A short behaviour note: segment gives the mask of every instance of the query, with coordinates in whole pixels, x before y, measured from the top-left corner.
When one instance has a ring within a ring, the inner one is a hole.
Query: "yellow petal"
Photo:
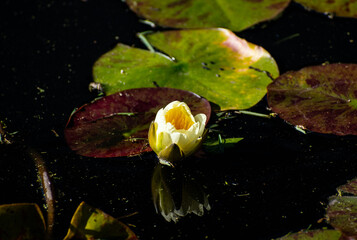
[[[173,108],[166,112],[165,116],[166,122],[170,122],[177,130],[182,130],[180,129],[188,130],[194,123],[194,121],[192,121],[192,115],[185,107],[181,105]]]
[[[148,138],[150,146],[151,147],[153,151],[157,153],[157,144],[156,131],[157,127],[155,122],[151,122],[148,134]]]

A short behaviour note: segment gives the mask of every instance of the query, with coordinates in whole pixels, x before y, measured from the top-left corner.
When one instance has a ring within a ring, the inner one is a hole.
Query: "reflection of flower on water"
[[[151,184],[153,201],[157,212],[160,212],[165,219],[169,222],[172,221],[177,222],[179,218],[191,213],[201,216],[204,214],[204,209],[209,210],[211,208],[208,201],[208,196],[203,190],[201,186],[196,183],[193,179],[186,175],[182,168],[173,168],[158,164],[155,168],[154,171]]]

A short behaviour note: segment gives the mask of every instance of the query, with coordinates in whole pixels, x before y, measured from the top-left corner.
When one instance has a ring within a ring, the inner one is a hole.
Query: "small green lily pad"
[[[125,89],[157,86],[181,89],[193,92],[220,106],[222,110],[250,108],[260,101],[266,94],[266,87],[272,80],[279,75],[278,68],[274,60],[267,51],[261,47],[248,42],[238,37],[230,31],[225,29],[200,29],[194,30],[165,31],[147,35],[148,42],[171,57],[166,57],[161,54],[119,44],[112,50],[100,57],[94,66],[93,71],[94,80],[102,84],[106,93],[111,94]]]
[[[283,237],[276,239],[277,240],[341,240],[341,232],[340,232],[336,230],[325,229],[323,230],[313,230],[303,231],[296,233],[290,233]]]
[[[12,204],[0,205],[0,239],[3,240],[24,239],[29,240],[40,240],[45,239],[46,234],[45,229],[45,222],[41,211],[37,204],[29,203],[18,203],[16,204]]]
[[[340,135],[357,135],[357,64],[331,64],[327,65],[313,66],[304,68],[298,71],[287,72],[279,77],[272,83],[268,87],[268,103],[274,113],[278,113],[280,117],[294,125],[297,125],[312,131]]]
[[[135,234],[124,224],[111,216],[98,209],[92,207],[84,202],[82,202],[77,209],[71,221],[69,231],[63,240],[81,240],[104,239],[127,240],[136,240],[137,238]]]
[[[225,149],[233,148],[236,144],[242,140],[244,139],[242,138],[221,138],[220,140],[220,137],[215,138],[213,137],[208,137],[202,144],[205,151],[209,153],[222,153],[226,150]]]
[[[307,8],[310,9],[327,14],[332,14],[332,16],[348,17],[357,18],[357,3],[356,1],[346,0],[295,0],[295,2],[297,2],[301,4]]]
[[[291,0],[237,0],[233,1],[225,0],[165,0],[125,0],[129,6],[137,15],[150,20],[161,26],[180,28],[201,28],[222,27],[230,29],[234,31],[240,31],[260,22],[272,19],[285,9]]]
[[[340,231],[347,236],[352,236],[357,237],[357,197],[353,196],[349,197],[349,196],[337,197],[331,197],[329,203],[327,211],[327,215],[329,223],[336,229]]]

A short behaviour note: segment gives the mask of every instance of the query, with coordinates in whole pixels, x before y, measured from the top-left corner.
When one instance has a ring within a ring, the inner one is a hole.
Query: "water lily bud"
[[[166,164],[165,161],[171,162],[184,156],[186,157],[194,153],[199,147],[205,132],[205,124],[207,117],[205,114],[198,114],[194,117],[186,103],[177,101],[169,103],[165,108],[160,109],[157,113],[155,120],[151,124],[148,136],[150,146],[159,157],[161,163]],[[174,156],[175,159],[170,159],[170,156]],[[176,153],[170,153],[173,149]],[[176,150],[178,146],[180,151]]]

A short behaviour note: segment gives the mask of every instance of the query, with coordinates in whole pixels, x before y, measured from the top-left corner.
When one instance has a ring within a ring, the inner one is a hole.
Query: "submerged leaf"
[[[222,110],[233,109],[245,109],[253,106],[260,101],[266,93],[266,88],[273,78],[278,76],[278,69],[274,60],[267,51],[261,47],[248,42],[238,37],[228,30],[224,29],[199,29],[190,30],[166,31],[147,35],[147,39],[152,45],[170,56],[170,58],[166,57],[159,53],[139,49],[119,44],[112,50],[101,57],[94,65],[93,73],[95,81],[103,84],[105,91],[109,94],[125,89],[156,86],[176,88],[194,92],[220,106]]]
[[[98,209],[94,208],[83,202],[82,202],[77,209],[75,213],[72,218],[69,230],[64,240],[76,239],[77,240],[105,239],[126,240],[136,240],[137,238],[135,234],[124,224],[111,216]]]
[[[336,230],[331,230],[325,229],[323,230],[314,230],[302,231],[297,233],[287,234],[286,236],[276,239],[277,240],[341,240],[341,232],[340,232]]]
[[[27,203],[18,203],[16,204],[12,204],[0,205],[0,239],[3,240],[23,239],[30,240],[38,240],[45,239],[45,222],[42,214],[37,204]]]
[[[332,0],[334,1],[328,0],[295,0],[295,2],[297,2],[301,4],[307,8],[310,9],[327,14],[330,16],[350,17],[357,18],[357,3],[356,1],[346,0]]]
[[[139,15],[156,23],[162,26],[181,28],[199,28],[224,27],[236,31],[240,31],[249,27],[259,22],[265,21],[273,18],[285,9],[291,0],[237,0],[233,1],[227,0],[167,0],[163,1],[159,0],[125,0],[130,8]]]
[[[207,117],[207,123],[211,113],[210,103],[207,100],[191,92],[176,89],[166,88],[142,88],[138,89],[132,89],[116,93],[102,98],[83,106],[72,115],[65,130],[65,135],[68,145],[76,152],[81,155],[93,157],[107,157],[130,156],[139,154],[143,152],[151,151],[147,140],[149,125],[153,121],[158,110],[174,100],[183,101],[189,106],[193,114],[204,113]]]
[[[304,68],[298,71],[285,73],[268,86],[268,104],[274,112],[279,114],[280,117],[294,125],[298,125],[306,128],[312,131],[323,133],[329,133],[339,135],[346,135],[350,134],[357,135],[357,64],[331,64],[329,65],[313,66]]]

